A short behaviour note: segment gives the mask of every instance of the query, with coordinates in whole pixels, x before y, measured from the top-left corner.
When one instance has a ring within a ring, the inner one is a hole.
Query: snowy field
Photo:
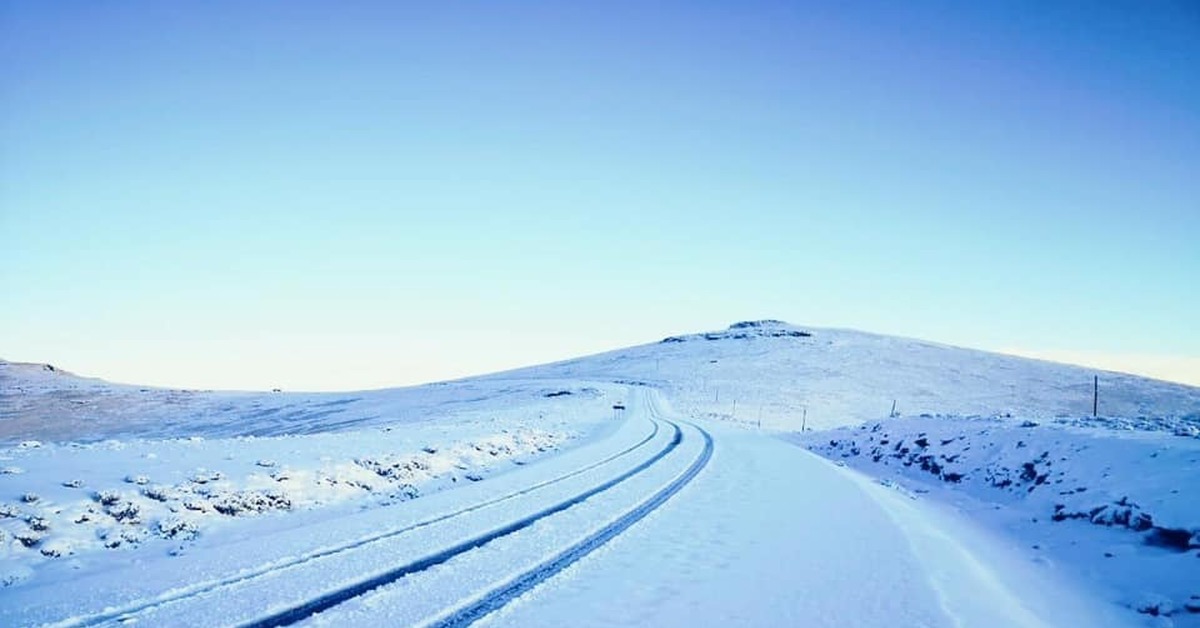
[[[232,393],[144,388],[81,378],[48,366],[0,362],[0,625],[92,625],[138,621],[152,625],[386,624],[391,625],[691,625],[724,622],[741,625],[888,626],[1200,626],[1200,388],[896,338],[759,321],[545,366],[420,387],[346,393]],[[1100,418],[1091,418],[1092,376],[1099,375]]]
[[[501,386],[457,384],[347,394],[215,393],[136,388],[82,379],[38,365],[0,363],[5,405],[0,434],[9,444],[0,453],[0,583],[9,586],[53,572],[74,575],[142,559],[145,552],[177,554],[188,551],[198,538],[237,530],[237,521],[252,517],[289,524],[290,514],[387,505],[474,482],[606,435],[613,427],[611,406],[622,385],[557,386],[552,382],[508,382]],[[78,440],[47,440],[68,435]]]

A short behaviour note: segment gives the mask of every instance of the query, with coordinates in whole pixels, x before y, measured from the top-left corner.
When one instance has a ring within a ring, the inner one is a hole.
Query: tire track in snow
[[[550,559],[492,590],[476,601],[455,611],[450,615],[431,624],[431,628],[456,628],[470,625],[504,606],[518,597],[535,588],[611,540],[654,511],[689,483],[707,464],[711,458],[713,450],[713,440],[708,432],[693,424],[688,424],[700,432],[705,440],[704,449],[694,462],[684,472],[668,485],[608,525]]]
[[[570,472],[525,488],[454,511],[433,517],[396,529],[359,539],[351,543],[314,551],[286,561],[280,562],[230,578],[216,580],[148,600],[142,600],[135,603],[82,618],[76,617],[49,624],[51,626],[93,626],[112,621],[124,622],[135,619],[137,614],[159,607],[196,597],[310,563],[315,561],[396,537],[414,530],[436,524],[516,498],[564,481],[628,455],[650,443],[660,432],[660,423],[651,418],[652,429],[648,435],[632,445],[614,454]]]
[[[653,466],[678,447],[684,435],[678,424],[664,419],[673,428],[674,434],[668,445],[647,460],[633,468],[605,482],[577,495],[468,540],[459,543],[418,560],[405,564],[359,582],[343,587],[284,610],[241,625],[241,628],[272,628],[289,625],[348,601],[405,577],[444,563],[460,555],[483,546],[499,538],[504,537],[524,529],[545,518],[563,511],[613,487]],[[705,450],[704,463],[711,452],[711,438]]]

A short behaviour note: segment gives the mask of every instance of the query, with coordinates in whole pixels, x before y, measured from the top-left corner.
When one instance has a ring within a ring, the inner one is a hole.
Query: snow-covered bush
[[[140,522],[140,507],[130,499],[113,490],[103,490],[94,494],[94,499],[104,508],[104,512],[120,523],[135,524]]]
[[[147,486],[142,489],[142,494],[146,497],[155,501],[162,502],[166,502],[174,496],[174,492],[170,487],[159,485],[155,485],[151,486]]]
[[[183,506],[188,510],[199,512],[208,512],[212,510],[211,505],[207,501],[200,499],[188,499],[183,502]]]
[[[1164,596],[1155,594],[1145,594],[1133,605],[1135,610],[1140,613],[1155,616],[1170,616],[1175,612],[1176,608],[1173,602],[1168,598]]]
[[[408,457],[403,459],[393,461],[385,459],[381,460],[370,458],[361,458],[354,460],[358,465],[370,470],[382,477],[396,481],[410,481],[421,475],[425,475],[430,468],[428,463],[416,457]]]
[[[157,534],[162,538],[191,540],[197,537],[199,533],[199,529],[195,522],[173,515],[160,520],[157,524],[156,529]]]
[[[43,543],[39,548],[39,552],[44,556],[51,558],[56,558],[69,555],[74,553],[74,549],[73,545],[69,540],[63,539],[53,539]]]
[[[36,531],[31,529],[27,529],[14,534],[14,538],[20,542],[25,548],[32,548],[37,546],[43,539],[45,535],[41,532]]]
[[[213,501],[212,506],[219,513],[231,516],[250,513],[259,513],[271,510],[289,510],[293,506],[291,501],[283,492],[270,490],[272,491],[241,491],[223,494]]]
[[[109,490],[101,490],[94,495],[94,499],[102,505],[105,506],[111,506],[117,504],[121,499],[121,495],[117,491]]]
[[[1184,437],[1200,438],[1200,427],[1193,425],[1181,425],[1175,428],[1174,435]]]
[[[106,512],[118,522],[126,524],[135,524],[140,523],[140,507],[131,501],[127,500],[123,500],[106,508]]]
[[[191,482],[202,485],[211,482],[215,482],[224,478],[224,474],[219,471],[214,471],[210,472],[201,468],[190,478]]]
[[[103,529],[98,531],[98,535],[106,548],[113,549],[124,546],[135,546],[141,543],[145,539],[147,532],[146,528],[136,527],[122,527],[118,529]]]

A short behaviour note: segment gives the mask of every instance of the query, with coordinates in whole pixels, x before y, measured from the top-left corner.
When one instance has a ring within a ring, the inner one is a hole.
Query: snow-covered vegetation
[[[1156,421],[1078,418],[1039,422],[1027,418],[895,417],[854,427],[788,437],[822,455],[843,462],[912,495],[929,495],[955,505],[1013,538],[1024,539],[1032,559],[1068,566],[1116,600],[1143,614],[1180,619],[1200,611],[1200,450],[1195,418]]]
[[[109,552],[153,551],[181,553],[202,534],[229,530],[239,518],[313,510],[344,503],[361,508],[384,506],[490,477],[602,433],[611,414],[612,387],[513,382],[501,387],[452,384],[345,395],[308,395],[164,391],[85,380],[51,367],[0,362],[4,419],[0,419],[0,434],[10,442],[0,453],[0,585],[10,586],[30,578],[53,562],[69,559],[73,570],[103,568]]]
[[[714,470],[707,471],[710,509],[688,519],[719,521],[726,538],[754,546],[765,541],[750,519],[789,503],[748,488],[765,462],[826,484],[805,489],[877,494],[856,488],[860,472],[921,509],[914,515],[891,504],[878,520],[859,501],[821,497],[806,506],[825,517],[864,516],[859,533],[875,535],[897,554],[888,574],[928,568],[931,582],[957,571],[929,560],[970,561],[963,577],[1007,595],[1001,585],[1030,566],[1080,587],[1100,615],[1117,608],[1119,624],[1200,625],[1200,389],[1121,374],[850,331],[798,327],[776,321],[746,321],[720,331],[668,337],[659,342],[544,366],[413,388],[345,393],[235,393],[144,388],[84,379],[45,365],[0,362],[0,588],[36,600],[41,591],[152,564],[165,574],[173,561],[191,561],[220,583],[224,549],[258,538],[282,539],[272,561],[297,561],[351,532],[360,535],[436,495],[488,496],[519,470],[537,466],[537,485],[578,452],[610,442],[625,418],[627,402],[645,397],[673,407],[676,416],[710,426],[717,439]],[[960,541],[953,552],[903,559],[940,525],[939,509],[960,515],[1001,541]],[[906,617],[939,626],[941,612],[958,618],[983,617],[997,608],[975,605],[948,580],[937,587],[941,606],[912,601]],[[808,538],[770,536],[770,545],[817,557],[811,544],[836,542],[837,526]],[[1015,555],[1027,565],[978,569],[979,556]],[[747,531],[725,517],[729,500],[756,499],[740,505]],[[883,540],[896,534],[893,524],[912,536],[906,550]],[[805,449],[845,466],[812,466]],[[893,609],[859,617],[864,625],[893,616]],[[1092,417],[1093,377],[1098,377],[1099,417]],[[1030,601],[1032,612],[1013,620],[1056,611]],[[1084,612],[1063,602],[1058,619]],[[712,530],[702,525],[689,533],[696,542]],[[847,577],[865,575],[842,558]],[[1067,600],[1052,586],[1043,597]],[[654,416],[631,406],[628,416]],[[326,544],[302,551],[311,538]],[[720,540],[705,551],[723,553]]]

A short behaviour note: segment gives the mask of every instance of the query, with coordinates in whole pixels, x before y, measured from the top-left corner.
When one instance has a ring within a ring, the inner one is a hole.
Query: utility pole
[[[806,423],[807,409],[805,405],[802,409],[802,428],[801,432],[806,431]]]
[[[1093,407],[1093,416],[1094,418],[1098,416],[1098,374],[1094,378],[1094,384]]]

